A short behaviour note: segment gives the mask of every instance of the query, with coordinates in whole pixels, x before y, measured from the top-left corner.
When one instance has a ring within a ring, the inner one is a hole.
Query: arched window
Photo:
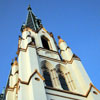
[[[58,69],[58,74],[59,80],[63,89],[65,90],[69,90],[65,79],[63,73],[59,70]]]
[[[41,37],[42,43],[44,48],[50,50],[49,41],[45,36],[43,36]]]
[[[32,42],[35,46],[35,40],[32,36]]]
[[[45,65],[43,68],[42,66],[43,75],[45,79],[45,83],[47,87],[48,86],[53,87],[50,75],[49,71],[46,67]]]

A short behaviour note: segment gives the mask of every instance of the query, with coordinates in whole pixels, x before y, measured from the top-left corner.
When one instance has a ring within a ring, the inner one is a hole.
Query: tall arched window
[[[53,87],[50,75],[49,71],[46,66],[43,66],[42,68],[44,79],[45,77],[45,82],[46,86],[48,86]]]
[[[49,41],[45,36],[43,36],[41,37],[42,43],[44,48],[50,50]]]
[[[65,79],[63,74],[60,70],[56,71],[58,72],[59,82],[60,80],[61,85],[64,90],[69,90]]]

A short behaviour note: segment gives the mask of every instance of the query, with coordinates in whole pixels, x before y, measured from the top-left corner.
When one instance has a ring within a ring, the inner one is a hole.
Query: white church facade
[[[100,91],[94,86],[84,68],[79,57],[76,56],[68,46],[66,42],[59,36],[58,37],[59,42],[57,46],[57,44],[54,38],[52,33],[50,33],[45,29],[41,23],[41,20],[36,17],[32,12],[32,10],[30,6],[28,8],[28,14],[26,22],[21,28],[22,36],[19,36],[18,47],[17,53],[18,57],[16,57],[14,61],[11,64],[11,69],[6,88],[5,93],[5,100],[100,100]],[[60,49],[60,54],[59,52]]]

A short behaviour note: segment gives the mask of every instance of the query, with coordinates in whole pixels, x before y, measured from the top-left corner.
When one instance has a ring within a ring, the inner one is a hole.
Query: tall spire
[[[22,32],[24,28],[28,27],[37,32],[42,26],[41,21],[41,20],[37,18],[36,17],[32,12],[32,8],[31,10],[30,4],[27,9],[28,11],[27,19],[26,20],[25,24],[22,25],[21,30]]]

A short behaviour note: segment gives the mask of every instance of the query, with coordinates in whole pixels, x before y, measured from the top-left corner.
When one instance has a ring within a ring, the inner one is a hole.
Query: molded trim
[[[94,88],[99,94],[100,92],[91,82],[89,85],[90,86],[87,92],[85,93],[87,94],[81,94],[69,91],[65,90],[61,90],[56,88],[46,86],[45,88],[48,89],[57,91],[70,94],[76,95],[84,97],[88,97],[89,94],[92,88]]]
[[[40,57],[48,59],[54,61],[59,62],[65,64],[70,63],[68,64],[72,64],[73,61],[76,60],[80,61],[80,59],[81,58],[77,57],[74,53],[70,61],[64,60],[60,60],[48,57],[41,55],[40,55],[37,53]],[[20,51],[26,52],[28,48],[28,47],[36,48],[36,49],[37,50],[42,50],[40,49],[45,50],[47,49],[40,48],[42,47],[37,48],[35,46],[36,45],[30,45],[28,44],[26,48],[27,49],[19,48],[17,52],[19,53],[17,53],[19,56]],[[57,52],[52,50],[48,50],[48,51],[56,53],[60,54]]]
[[[14,75],[12,74],[10,74],[10,76],[14,76],[16,74],[20,74],[19,73],[18,69],[14,74]]]
[[[32,29],[28,27],[24,29],[23,30],[22,34],[26,31],[31,31],[36,33],[36,31],[32,30]]]
[[[30,82],[33,76],[37,73],[40,78],[44,81],[45,80],[43,76],[36,70],[31,74],[31,75],[26,83],[26,81],[22,81],[19,77],[18,82],[20,82],[22,84],[29,85]]]
[[[29,85],[30,82],[32,78],[35,74],[39,74],[37,75],[44,81],[45,80],[43,76],[36,70],[31,74],[31,75],[28,80],[29,81],[23,81],[19,78],[17,82],[14,86],[15,87],[9,87],[9,84],[6,88],[6,93],[9,91],[14,91],[15,88],[17,88],[16,91],[17,94],[19,87],[19,83],[27,85]]]
[[[44,48],[40,47],[36,49],[38,50],[37,51],[41,50],[45,51],[52,52],[56,54],[60,53],[59,52],[52,50],[48,50]]]
[[[46,94],[47,94],[60,97],[67,98],[73,100],[79,100],[81,99],[77,99],[73,98],[60,95],[51,93],[46,92]]]
[[[79,57],[78,59],[73,53],[72,59],[70,61],[64,60],[63,61],[61,60],[56,59],[48,57],[42,55],[38,55],[42,58],[43,58],[54,61],[64,64],[68,64],[66,63],[72,64],[74,60],[76,60],[80,61]]]

